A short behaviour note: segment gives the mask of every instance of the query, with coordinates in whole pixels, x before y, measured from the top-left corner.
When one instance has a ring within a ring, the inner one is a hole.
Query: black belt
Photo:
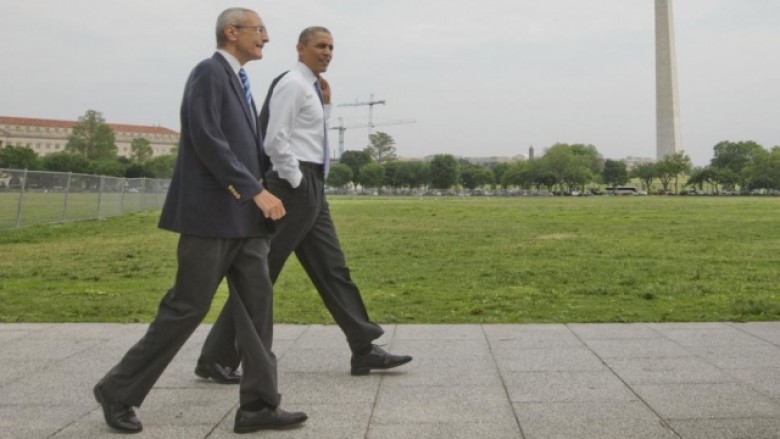
[[[324,173],[324,165],[320,163],[308,162],[303,161],[299,161],[299,164],[300,168],[304,168],[312,170],[317,172]]]

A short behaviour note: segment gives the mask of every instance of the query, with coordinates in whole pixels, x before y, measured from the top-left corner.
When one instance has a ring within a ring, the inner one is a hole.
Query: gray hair
[[[299,36],[298,42],[301,44],[306,44],[311,37],[316,33],[320,32],[325,33],[330,35],[330,31],[326,28],[321,26],[312,26],[303,30]]]
[[[256,14],[256,12],[250,9],[235,7],[224,10],[218,17],[216,27],[216,37],[217,47],[223,47],[227,42],[227,38],[224,32],[225,27],[230,26],[240,26],[246,14]]]

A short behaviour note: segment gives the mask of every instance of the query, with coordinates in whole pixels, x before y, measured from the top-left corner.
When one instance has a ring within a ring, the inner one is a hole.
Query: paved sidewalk
[[[197,378],[192,371],[208,326],[204,324],[182,349],[138,412],[145,430],[135,438],[335,438],[406,439],[427,438],[626,439],[633,438],[780,439],[780,322],[740,324],[730,323],[493,325],[385,325],[386,335],[380,340],[393,352],[415,355],[414,362],[388,372],[353,378],[349,373],[350,354],[340,330],[333,326],[307,325],[276,325],[274,350],[279,358],[280,385],[284,409],[306,411],[310,418],[301,428],[239,436],[232,434],[238,387],[214,384]],[[0,324],[0,438],[118,438],[106,425],[91,392],[94,384],[146,330],[144,324]]]

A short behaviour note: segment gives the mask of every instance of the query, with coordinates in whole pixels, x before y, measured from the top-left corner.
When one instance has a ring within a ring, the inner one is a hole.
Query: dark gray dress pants
[[[273,310],[272,285],[267,268],[267,255],[270,241],[266,238],[216,239],[181,235],[177,250],[178,268],[174,287],[168,291],[160,303],[157,315],[145,334],[106,375],[100,382],[108,399],[139,407],[153,386],[175,355],[208,313],[214,295],[222,278],[227,277],[232,286],[229,293],[230,303],[223,311],[230,314],[231,329],[235,334],[235,343],[239,348],[244,370],[240,385],[240,403],[244,404],[260,400],[271,406],[278,406],[280,399],[277,389],[276,356],[271,352],[273,333]]]
[[[287,212],[286,216],[276,223],[276,232],[272,238],[269,256],[269,269],[272,282],[276,281],[288,257],[294,252],[300,263],[312,281],[327,308],[346,336],[348,344],[353,352],[363,350],[384,333],[381,327],[370,321],[358,287],[353,282],[333,224],[324,191],[322,166],[301,162],[303,177],[300,187],[294,189],[274,172],[266,174],[266,186],[269,191],[281,199]],[[232,342],[235,336],[231,322],[233,316],[228,310],[233,299],[231,295],[203,345],[200,361],[216,362],[224,366],[237,367],[240,360]],[[242,367],[246,371],[247,365]]]

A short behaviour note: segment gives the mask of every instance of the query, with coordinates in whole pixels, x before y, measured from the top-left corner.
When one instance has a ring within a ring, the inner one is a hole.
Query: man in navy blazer
[[[159,223],[161,228],[180,233],[177,251],[178,268],[174,285],[161,300],[157,315],[145,334],[105,376],[94,388],[94,393],[103,410],[106,423],[117,431],[132,433],[142,431],[142,425],[132,408],[140,406],[168,364],[205,317],[220,282],[226,277],[230,283],[230,307],[244,371],[240,381],[240,407],[235,417],[234,432],[242,433],[268,428],[286,428],[306,421],[305,413],[285,411],[279,408],[280,396],[277,390],[276,358],[272,352],[272,290],[267,261],[272,221],[282,218],[286,212],[280,200],[263,187],[262,139],[257,128],[257,113],[243,66],[247,61],[261,59],[264,44],[270,40],[257,12],[241,8],[232,8],[222,12],[217,21],[217,53],[197,65],[187,80],[181,107],[181,136],[175,170]]]

